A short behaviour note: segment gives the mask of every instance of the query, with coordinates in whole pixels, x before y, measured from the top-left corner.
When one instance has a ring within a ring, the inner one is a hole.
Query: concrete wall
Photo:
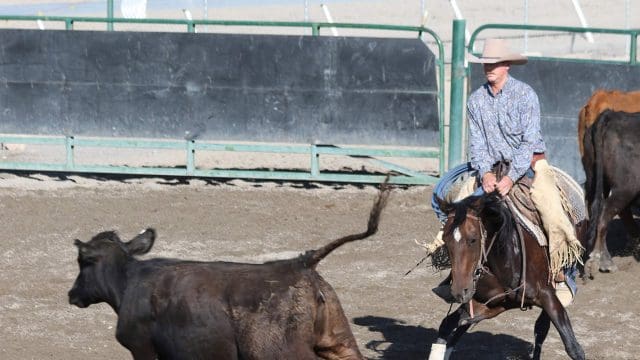
[[[434,146],[438,146],[438,114],[435,57],[419,39],[402,39],[252,35],[120,32],[0,30],[0,109],[2,114],[1,133],[180,138],[195,138],[211,140]]]

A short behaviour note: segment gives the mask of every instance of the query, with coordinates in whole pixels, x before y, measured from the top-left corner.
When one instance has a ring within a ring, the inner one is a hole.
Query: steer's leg
[[[619,215],[623,222],[627,231],[629,240],[626,247],[626,251],[633,252],[637,247],[640,243],[640,229],[634,218],[632,213],[631,206],[627,206],[626,208],[621,211]]]
[[[626,211],[628,208],[632,199],[629,199],[628,192],[622,191],[618,189],[614,189],[609,197],[605,201],[598,224],[597,241],[595,242],[601,244],[601,254],[599,270],[602,272],[613,272],[617,271],[617,266],[614,264],[606,244],[607,232],[607,228],[609,223],[617,213],[621,213],[621,216],[625,216],[628,217],[627,221],[633,221],[632,215],[630,211]]]
[[[631,239],[636,240],[640,238],[640,229],[634,218],[633,219],[633,214],[630,206],[626,206],[619,214]]]
[[[598,269],[603,272],[613,272],[617,270],[616,266],[613,262],[606,246],[607,228],[609,223],[620,210],[626,208],[629,204],[629,200],[618,190],[613,190],[608,198],[604,199],[604,203],[597,219],[592,220],[597,221],[596,236],[594,247],[585,266],[588,273],[593,274]]]
[[[315,343],[310,350],[315,351],[314,358],[316,354],[320,358],[328,360],[359,360],[364,359],[358,348],[357,343],[337,296],[331,287],[325,283],[321,283],[321,290],[316,295],[316,317],[314,325],[315,337]]]

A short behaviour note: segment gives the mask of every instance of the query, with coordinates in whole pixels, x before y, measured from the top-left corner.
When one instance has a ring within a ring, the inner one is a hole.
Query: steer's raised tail
[[[304,262],[306,267],[314,267],[325,257],[334,250],[344,244],[350,242],[367,238],[377,232],[380,218],[382,211],[385,207],[392,187],[385,181],[380,187],[380,191],[369,216],[367,230],[361,233],[349,235],[335,240],[323,247],[318,249],[309,251],[303,255]]]

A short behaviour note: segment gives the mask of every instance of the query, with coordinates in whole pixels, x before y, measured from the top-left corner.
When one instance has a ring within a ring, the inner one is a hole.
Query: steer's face
[[[78,263],[80,272],[68,294],[70,304],[83,308],[95,303],[106,302],[116,308],[119,301],[121,288],[126,284],[125,271],[126,263],[131,260],[133,255],[139,255],[148,252],[152,246],[155,238],[155,230],[147,229],[127,243],[122,242],[115,232],[103,232],[93,237],[89,242],[85,243],[77,239],[73,243],[78,249]]]

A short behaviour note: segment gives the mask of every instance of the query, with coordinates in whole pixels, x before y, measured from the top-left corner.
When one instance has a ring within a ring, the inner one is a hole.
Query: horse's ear
[[[476,214],[474,215],[479,215],[482,211],[484,209],[485,203],[487,196],[484,195],[480,196],[474,197],[473,201],[469,204],[468,208]]]
[[[449,213],[453,210],[454,206],[446,200],[443,198],[438,197],[440,196],[435,196],[436,202],[439,208],[443,213],[447,214]]]

